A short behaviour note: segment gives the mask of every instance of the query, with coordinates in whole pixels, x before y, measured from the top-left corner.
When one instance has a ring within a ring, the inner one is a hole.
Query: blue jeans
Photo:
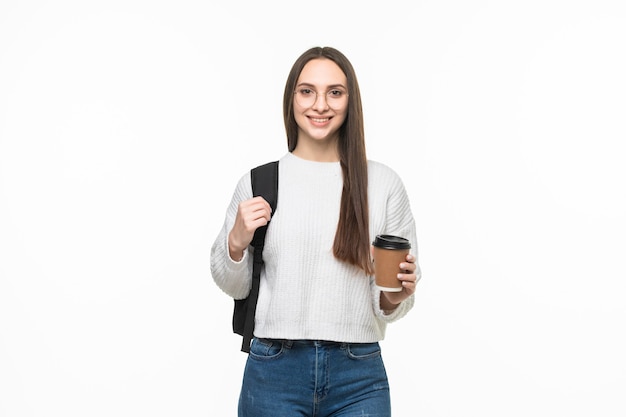
[[[253,339],[245,369],[239,401],[239,417],[347,417],[352,416],[391,417],[389,385],[378,343],[345,343],[318,341],[292,341],[261,339]]]

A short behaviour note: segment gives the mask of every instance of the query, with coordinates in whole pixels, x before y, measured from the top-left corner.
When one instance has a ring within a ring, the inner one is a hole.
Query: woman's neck
[[[292,153],[297,156],[303,159],[319,162],[338,162],[340,159],[338,150],[337,141],[313,142],[299,140],[297,145]]]

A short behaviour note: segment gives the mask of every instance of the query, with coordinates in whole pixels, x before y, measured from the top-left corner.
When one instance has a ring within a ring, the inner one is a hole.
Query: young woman
[[[384,338],[386,325],[403,317],[413,307],[415,287],[420,275],[416,257],[416,236],[414,220],[402,181],[390,167],[366,159],[361,99],[355,71],[346,57],[336,49],[315,47],[305,52],[295,61],[287,80],[284,95],[284,117],[289,151],[279,159],[278,207],[267,231],[264,252],[265,268],[261,276],[253,339],[245,368],[239,402],[239,417],[347,416],[391,416],[389,386],[378,342]],[[269,221],[271,208],[262,197],[252,198],[250,174],[246,173],[238,182],[221,231],[212,247],[211,272],[216,283],[226,294],[236,299],[246,298],[250,290],[252,262],[249,246],[255,230]],[[398,275],[403,287],[401,292],[381,292],[374,283],[370,244],[377,234],[394,234],[410,239],[412,251],[398,267],[405,272]]]

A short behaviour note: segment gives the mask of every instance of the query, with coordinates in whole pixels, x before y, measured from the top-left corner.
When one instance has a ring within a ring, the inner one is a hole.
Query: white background
[[[230,327],[232,301],[215,286],[209,273],[209,254],[237,179],[254,165],[280,157],[286,150],[281,108],[284,83],[293,61],[310,46],[331,45],[343,51],[354,64],[362,89],[369,157],[393,166],[405,180],[418,226],[419,257],[423,272],[415,309],[404,319],[390,326],[383,347],[391,384],[394,416],[626,416],[625,304],[626,198],[624,153],[626,102],[626,14],[621,1],[331,1],[309,2],[275,1],[0,1],[0,417],[45,416],[234,416],[245,357]]]

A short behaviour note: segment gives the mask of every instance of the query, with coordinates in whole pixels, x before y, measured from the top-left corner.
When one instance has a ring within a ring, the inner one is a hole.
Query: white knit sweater
[[[261,276],[254,335],[263,338],[324,340],[346,342],[374,342],[384,339],[386,324],[401,318],[414,306],[414,296],[407,298],[391,314],[385,314],[379,307],[380,292],[374,284],[373,279],[357,268],[340,261],[333,256],[332,247],[338,221],[343,181],[340,162],[317,162],[304,160],[288,152],[279,162],[279,184],[277,208],[268,227],[263,255],[266,266]],[[394,234],[408,238],[412,245],[411,253],[417,257],[416,232],[408,198],[401,180],[392,169],[380,163],[368,161],[368,185],[371,239],[378,234]],[[224,225],[212,247],[211,256],[211,273],[217,285],[227,294],[235,299],[246,298],[251,285],[252,255],[246,250],[242,261],[234,262],[229,255],[227,240],[235,218],[239,202],[252,197],[250,174],[246,173],[239,181],[226,214]]]

